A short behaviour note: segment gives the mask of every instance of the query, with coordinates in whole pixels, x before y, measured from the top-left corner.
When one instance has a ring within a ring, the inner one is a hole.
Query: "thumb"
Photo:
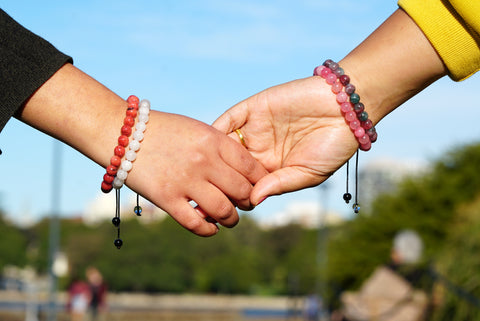
[[[218,130],[224,133],[229,133],[236,129],[240,128],[246,123],[248,116],[248,107],[247,102],[243,101],[232,107],[225,112],[216,120],[213,122],[212,126]]]
[[[250,201],[255,207],[268,197],[274,195],[278,195],[299,190],[318,185],[327,179],[329,176],[319,176],[305,171],[298,167],[283,167],[261,178],[254,186],[250,195]]]

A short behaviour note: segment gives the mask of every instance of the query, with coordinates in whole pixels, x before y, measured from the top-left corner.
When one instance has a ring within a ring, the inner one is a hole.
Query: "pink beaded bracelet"
[[[336,99],[340,107],[340,109],[359,144],[359,149],[365,151],[370,150],[371,146],[377,139],[377,132],[372,122],[369,118],[364,106],[360,101],[360,97],[355,91],[355,86],[350,83],[350,77],[344,74],[344,70],[335,62],[329,59],[328,58],[322,65],[315,68],[314,71],[314,75],[324,78],[328,84],[332,85],[332,92],[336,94]]]
[[[338,64],[328,58],[323,64],[315,68],[313,75],[322,77],[328,84],[332,86],[331,90],[336,96],[336,102],[340,105],[340,109],[346,121],[358,142],[360,150],[367,151],[371,149],[371,144],[377,140],[377,133],[372,121],[369,118],[364,106],[360,101],[360,97],[355,91],[356,89],[354,85],[350,83],[350,78]],[[360,209],[358,201],[358,150],[356,156],[355,183],[355,201],[353,205],[354,212],[358,214]],[[352,195],[348,191],[349,161],[347,161],[347,168],[346,191],[342,197],[347,204],[352,199]]]

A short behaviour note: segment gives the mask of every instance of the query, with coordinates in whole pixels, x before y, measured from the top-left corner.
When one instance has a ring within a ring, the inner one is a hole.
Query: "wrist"
[[[399,9],[363,42],[343,59],[339,63],[355,84],[360,95],[372,120],[375,124],[396,108],[432,83],[446,74],[446,68],[433,47],[415,23],[403,10]]]
[[[31,96],[19,114],[20,120],[41,131],[53,137],[62,141],[104,167],[108,165],[113,150],[116,145],[116,139],[125,114],[126,102],[111,91],[72,65],[68,64],[61,68]]]

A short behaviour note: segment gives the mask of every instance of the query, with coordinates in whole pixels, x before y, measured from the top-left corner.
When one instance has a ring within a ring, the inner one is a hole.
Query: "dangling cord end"
[[[139,196],[140,198],[139,194],[137,194],[136,203],[136,205],[134,209],[134,213],[138,216],[141,216],[142,211],[142,207],[139,204]]]
[[[120,216],[120,189],[118,188],[119,189],[115,189],[116,193],[116,209],[115,216],[112,220],[113,225],[117,228],[117,237],[114,242],[114,245],[119,249],[123,246],[123,242],[120,238],[120,221],[121,223]]]
[[[360,206],[358,203],[358,168],[359,156],[359,152],[358,149],[356,153],[355,172],[355,202],[352,206],[355,214],[358,214],[360,210]]]
[[[352,195],[350,194],[348,190],[349,190],[349,159],[346,164],[347,171],[346,172],[346,191],[343,195],[343,197],[344,201],[348,204],[351,199],[352,199]]]

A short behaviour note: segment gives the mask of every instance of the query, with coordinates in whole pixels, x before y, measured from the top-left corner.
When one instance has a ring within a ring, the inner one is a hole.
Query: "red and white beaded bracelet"
[[[146,125],[149,119],[150,107],[150,102],[146,100],[139,101],[138,97],[132,95],[127,98],[128,105],[123,124],[120,130],[121,134],[118,138],[118,144],[114,149],[114,154],[110,160],[110,164],[106,167],[106,173],[101,184],[101,190],[105,193],[109,193],[114,187],[116,191],[116,209],[115,216],[112,220],[113,225],[117,228],[117,237],[113,243],[119,250],[124,243],[120,238],[120,190],[123,186],[128,175],[132,168],[142,141],[144,137],[144,132],[146,129]],[[139,196],[137,193],[137,203],[134,209],[134,213],[139,217],[143,209],[139,206]],[[135,131],[132,136],[132,140],[129,139],[133,127],[135,127]],[[135,125],[135,120],[138,114],[138,120]],[[125,151],[128,146],[129,150]],[[125,156],[124,160],[121,159]]]

